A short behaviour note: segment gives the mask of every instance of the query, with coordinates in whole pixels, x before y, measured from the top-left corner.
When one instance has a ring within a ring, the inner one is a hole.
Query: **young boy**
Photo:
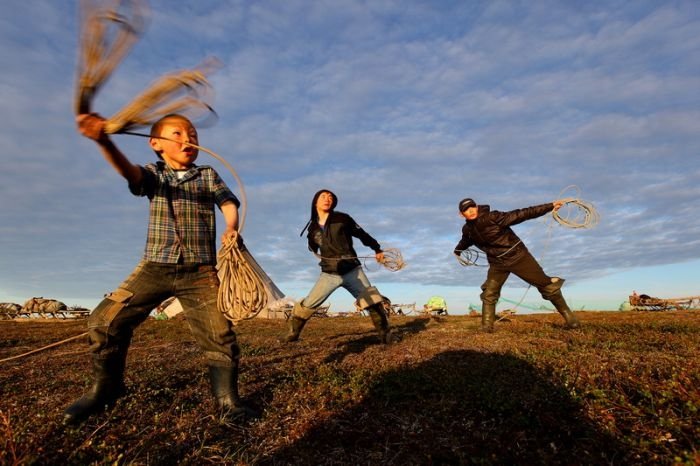
[[[529,284],[537,288],[544,299],[551,301],[557,310],[565,319],[567,328],[578,328],[581,324],[569,308],[561,292],[564,279],[547,276],[540,266],[510,226],[541,216],[562,206],[563,202],[559,200],[550,203],[507,212],[491,211],[488,205],[478,206],[473,199],[467,198],[459,202],[459,211],[466,220],[462,230],[462,237],[453,252],[458,256],[473,244],[486,253],[489,266],[486,280],[482,285],[482,331],[493,332],[496,304],[500,296],[501,289],[511,272]]]
[[[352,237],[356,237],[366,246],[374,250],[376,261],[382,262],[384,257],[379,243],[367,233],[347,214],[334,211],[337,204],[337,197],[330,190],[322,189],[314,195],[311,205],[311,218],[308,224],[308,246],[310,250],[321,257],[321,275],[309,294],[299,302],[295,303],[289,323],[289,333],[282,339],[287,342],[297,341],[303,328],[316,309],[337,289],[342,286],[352,294],[357,300],[356,304],[359,309],[368,310],[382,343],[387,344],[391,343],[391,334],[386,313],[383,304],[384,298],[377,289],[371,285],[362,268],[352,244]]]
[[[199,151],[186,143],[198,144],[197,132],[189,120],[179,115],[169,115],[156,122],[151,129],[149,144],[161,160],[156,163],[143,166],[132,164],[104,132],[104,119],[94,114],[85,114],[77,116],[78,132],[96,142],[108,163],[127,180],[131,194],[148,197],[150,204],[150,214],[145,252],[143,258],[128,278],[96,307],[88,319],[89,341],[95,380],[91,390],[65,410],[65,423],[78,423],[92,414],[111,406],[125,391],[123,375],[128,348],[135,328],[144,321],[155,307],[168,297],[175,296],[180,300],[188,323],[195,339],[206,355],[212,392],[223,414],[237,416],[251,413],[238,396],[238,371],[240,352],[232,325],[217,308],[218,279],[216,270],[215,203],[222,212],[226,223],[225,237],[236,230],[238,222],[238,200],[211,167],[194,165]]]

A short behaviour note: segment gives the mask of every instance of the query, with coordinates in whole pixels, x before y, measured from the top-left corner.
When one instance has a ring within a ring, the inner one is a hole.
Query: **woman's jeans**
[[[366,288],[371,286],[370,282],[363,271],[361,266],[359,266],[343,275],[339,275],[322,272],[318,280],[307,296],[301,302],[302,306],[310,309],[314,309],[321,305],[333,292],[341,286],[347,290],[353,297],[358,298]]]

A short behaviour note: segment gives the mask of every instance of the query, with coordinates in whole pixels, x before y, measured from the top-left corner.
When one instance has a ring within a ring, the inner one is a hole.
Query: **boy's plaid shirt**
[[[216,264],[216,223],[214,205],[220,206],[227,201],[232,201],[239,207],[240,202],[221,179],[214,169],[208,166],[193,166],[188,169],[182,178],[178,179],[177,173],[163,162],[159,162],[141,167],[143,175],[141,184],[128,186],[134,195],[148,197],[150,201],[149,225],[144,257],[146,261],[162,263]]]

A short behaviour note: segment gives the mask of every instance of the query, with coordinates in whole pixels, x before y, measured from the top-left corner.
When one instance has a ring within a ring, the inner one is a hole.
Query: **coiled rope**
[[[217,255],[217,267],[220,283],[217,302],[219,310],[231,321],[235,323],[255,317],[267,306],[268,298],[264,282],[246,256],[247,251],[240,240],[237,232],[225,239]]]
[[[455,255],[456,258],[459,264],[463,266],[478,266],[482,267],[489,266],[486,264],[481,264],[477,262],[484,256],[484,253],[478,249],[470,247],[461,251],[459,255]]]
[[[561,208],[556,211],[552,212],[552,216],[556,222],[565,227],[574,229],[589,228],[595,227],[600,222],[600,216],[592,204],[577,198],[567,198],[562,200],[564,204]]]
[[[406,264],[399,249],[394,248],[383,249],[384,260],[380,264],[388,270],[392,272],[395,272],[404,268]],[[337,261],[358,259],[362,261],[365,268],[367,268],[364,260],[371,259],[376,259],[376,256],[354,256],[328,257],[322,256],[312,251],[315,256],[320,259],[330,261]]]

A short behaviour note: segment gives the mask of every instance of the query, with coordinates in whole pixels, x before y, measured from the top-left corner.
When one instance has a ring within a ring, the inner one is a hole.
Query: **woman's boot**
[[[378,332],[380,340],[382,344],[391,344],[392,340],[391,331],[383,302],[378,304],[375,304],[367,308],[375,328]]]

